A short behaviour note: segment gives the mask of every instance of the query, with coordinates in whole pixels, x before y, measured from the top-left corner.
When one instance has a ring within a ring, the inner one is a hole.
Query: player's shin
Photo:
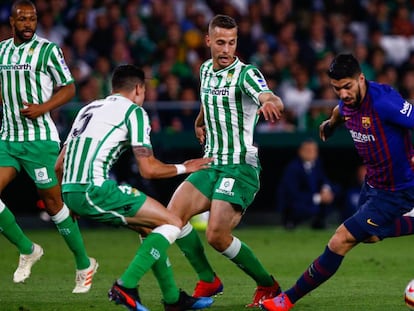
[[[4,203],[0,199],[0,231],[10,242],[16,246],[21,254],[30,254],[32,251],[33,242],[24,234],[20,227],[17,223],[15,218],[11,211],[6,207]]]
[[[170,225],[163,225],[156,228],[144,239],[142,244],[139,248],[134,258],[126,270],[120,278],[123,286],[127,288],[135,288],[142,277],[154,264],[154,263],[162,258],[166,259],[166,252],[170,245],[174,242],[180,231],[178,227]]]
[[[88,268],[90,265],[90,261],[85,248],[84,243],[77,221],[70,214],[68,207],[64,204],[61,210],[57,214],[52,216],[51,219],[55,224],[59,232],[74,255],[76,263],[76,269],[81,270]]]
[[[215,275],[214,271],[209,263],[205,254],[203,245],[197,232],[193,228],[191,224],[187,223],[182,229],[180,234],[175,242],[186,257],[196,272],[200,280],[207,282],[213,282]]]

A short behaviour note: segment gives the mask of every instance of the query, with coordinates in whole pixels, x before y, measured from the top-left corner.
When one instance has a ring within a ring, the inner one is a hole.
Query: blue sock
[[[324,253],[313,262],[297,281],[295,285],[285,292],[293,304],[302,297],[311,291],[316,288],[325,281],[329,279],[337,270],[342,262],[344,256],[339,255],[333,252],[326,246]]]
[[[393,237],[397,237],[406,235],[410,235],[414,233],[414,217],[405,216],[401,216],[395,220],[394,224],[389,227],[381,237],[382,238]]]

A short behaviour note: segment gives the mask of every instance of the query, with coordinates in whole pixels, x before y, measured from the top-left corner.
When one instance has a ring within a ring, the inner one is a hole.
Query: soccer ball
[[[414,279],[410,281],[406,287],[405,290],[404,296],[406,305],[408,306],[410,310],[414,310]]]

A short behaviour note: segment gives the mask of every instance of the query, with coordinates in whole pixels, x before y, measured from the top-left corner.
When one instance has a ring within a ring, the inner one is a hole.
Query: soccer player
[[[202,106],[195,122],[196,135],[200,143],[205,143],[205,157],[213,157],[214,161],[210,168],[191,174],[177,189],[168,206],[169,210],[180,217],[185,225],[180,233],[177,243],[197,273],[199,280],[192,296],[213,296],[223,291],[223,285],[220,279],[216,276],[205,255],[201,241],[197,233],[188,222],[191,217],[209,210],[210,214],[206,233],[208,243],[216,250],[232,261],[256,282],[257,287],[252,301],[247,307],[258,307],[260,299],[276,296],[280,291],[279,285],[263,266],[250,248],[231,233],[238,224],[245,210],[250,205],[259,189],[259,180],[260,166],[257,149],[253,144],[253,131],[261,113],[266,120],[274,122],[279,119],[283,110],[283,102],[269,89],[261,72],[254,66],[245,64],[235,56],[237,44],[238,27],[234,19],[224,15],[217,15],[210,21],[206,38],[206,42],[211,52],[211,58],[202,64],[200,71],[201,86],[200,91]]]
[[[62,200],[60,186],[54,170],[54,166],[60,149],[58,132],[50,116],[50,111],[68,102],[75,94],[74,80],[66,64],[60,48],[55,44],[35,35],[37,23],[37,13],[34,4],[27,0],[18,0],[12,4],[10,22],[14,37],[0,42],[0,83],[3,108],[3,117],[0,135],[0,193],[14,179],[20,170],[24,169],[35,183],[40,197],[44,201],[46,210],[75,257],[76,265],[76,285],[72,293],[86,293],[91,288],[92,278],[98,267],[96,260],[87,255],[82,237],[76,220],[72,218],[67,207]],[[30,275],[32,265],[40,259],[43,254],[42,247],[32,242],[22,231],[10,210],[0,200],[0,230],[7,239],[17,247],[20,253],[19,264],[13,278],[16,283],[24,282]],[[60,88],[54,93],[55,86]]]
[[[56,164],[56,168],[60,177],[63,171],[62,187],[63,197],[70,209],[77,214],[97,221],[118,226],[125,226],[139,231],[139,226],[154,229],[146,237],[129,266],[109,291],[109,298],[119,304],[123,304],[131,310],[147,310],[141,303],[137,289],[138,282],[147,271],[152,268],[162,290],[165,310],[170,311],[207,308],[214,302],[210,297],[194,298],[179,290],[173,279],[171,268],[166,253],[167,249],[175,240],[181,230],[182,221],[157,201],[144,193],[128,185],[119,185],[113,180],[109,179],[109,172],[112,166],[126,149],[131,146],[141,174],[143,178],[166,178],[203,169],[211,162],[210,158],[193,159],[177,165],[163,163],[154,157],[150,137],[150,123],[146,111],[142,108],[145,92],[145,78],[143,70],[131,65],[123,65],[116,68],[112,77],[112,94],[104,99],[94,101],[80,110],[76,118]]]
[[[413,151],[410,131],[414,126],[414,114],[411,105],[389,86],[366,80],[358,62],[352,54],[340,54],[334,58],[328,71],[330,83],[340,100],[338,105],[333,109],[331,117],[320,125],[320,137],[324,142],[342,123],[349,130],[357,151],[366,166],[366,179],[361,191],[358,211],[339,226],[331,238],[323,253],[314,261],[297,281],[295,285],[274,299],[264,300],[261,305],[264,310],[273,311],[289,311],[298,300],[327,280],[337,271],[345,255],[360,242],[373,243],[388,237],[395,237],[412,234],[414,229],[414,218],[403,215],[411,210],[414,204],[414,173],[411,162]]]

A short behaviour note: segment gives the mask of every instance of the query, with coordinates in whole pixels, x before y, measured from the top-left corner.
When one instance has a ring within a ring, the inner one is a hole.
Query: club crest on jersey
[[[371,126],[371,121],[370,117],[362,117],[361,122],[362,120],[362,127],[365,128],[370,128]]]
[[[34,54],[34,49],[32,48],[31,47],[28,51],[28,55],[31,56]]]
[[[233,77],[233,73],[228,73],[226,80],[226,83],[230,83]]]

